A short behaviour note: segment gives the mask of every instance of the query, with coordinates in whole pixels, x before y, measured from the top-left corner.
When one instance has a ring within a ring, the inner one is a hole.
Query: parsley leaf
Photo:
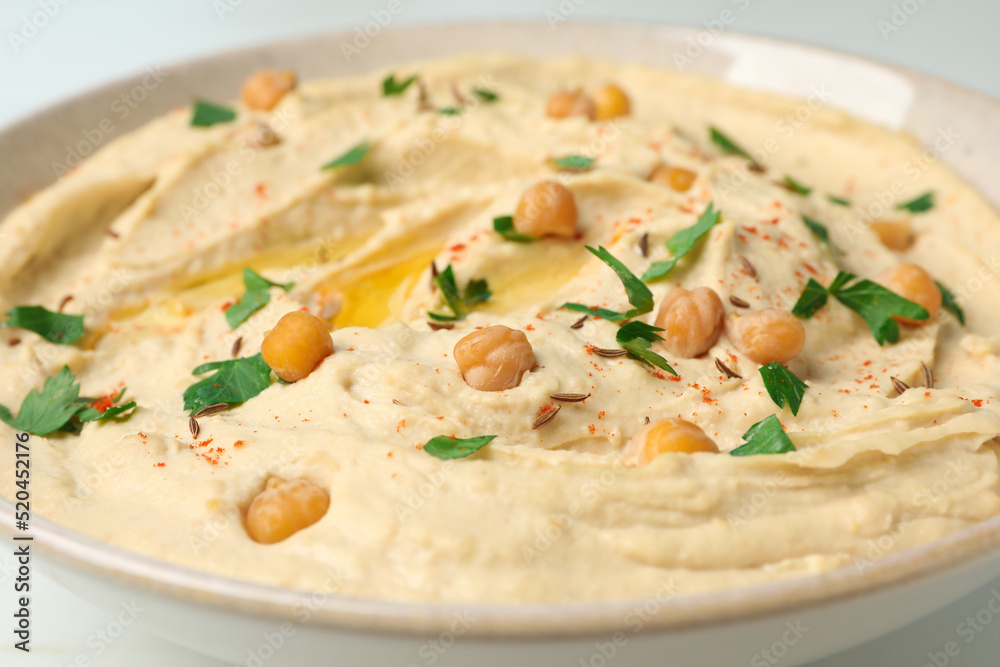
[[[533,242],[539,240],[538,238],[513,231],[514,224],[512,216],[502,216],[493,219],[493,227],[495,232],[508,241],[521,242]]]
[[[795,446],[788,437],[776,415],[772,415],[764,420],[753,425],[742,437],[745,443],[729,453],[734,456],[745,456],[761,454],[781,454],[796,451]]]
[[[898,342],[900,334],[899,326],[893,316],[898,316],[918,320],[928,319],[929,314],[922,306],[906,299],[878,284],[866,279],[859,280],[849,286],[845,286],[858,277],[842,270],[824,292],[832,295],[844,305],[859,314],[866,322],[877,341],[881,345]],[[811,279],[791,312],[795,315],[809,319],[826,303],[826,295],[819,292],[823,287]]]
[[[79,385],[68,366],[64,366],[57,375],[46,379],[41,392],[32,389],[23,401],[16,419],[6,407],[0,405],[0,419],[16,429],[28,432],[38,436],[45,436],[63,428],[82,407],[82,403],[79,398]]]
[[[220,403],[234,404],[243,402],[258,395],[271,385],[270,375],[271,369],[263,360],[262,355],[259,353],[251,357],[205,363],[193,370],[192,375],[199,375],[212,371],[218,372],[188,387],[184,393],[184,409],[194,412],[204,407]]]
[[[81,338],[84,332],[83,315],[70,315],[50,311],[40,306],[19,306],[8,310],[6,314],[9,319],[0,324],[0,327],[16,327],[25,329],[38,334],[47,340],[57,344],[72,344]]]
[[[462,111],[462,107],[442,107],[437,109],[438,113],[442,115],[460,115]]]
[[[356,145],[338,157],[322,166],[322,170],[336,169],[355,165],[359,164],[371,149],[371,145],[367,142],[363,142]]]
[[[731,155],[736,155],[747,159],[753,161],[753,159],[747,151],[714,126],[710,126],[710,137],[712,142],[721,149],[724,154]]]
[[[796,416],[807,388],[806,384],[784,366],[777,362],[771,362],[759,369],[765,388],[776,405],[781,409],[787,404],[793,415]]]
[[[945,286],[940,281],[935,282],[942,296],[942,304],[947,310],[951,311],[958,321],[964,326],[965,324],[965,318],[964,311],[958,303],[955,295]]]
[[[925,212],[933,208],[935,204],[933,192],[929,191],[907,202],[898,205],[897,209],[907,210],[912,213],[918,213]]]
[[[667,241],[666,245],[673,255],[672,259],[653,263],[643,275],[642,280],[648,282],[659,279],[667,275],[681,258],[693,249],[700,239],[708,233],[720,219],[720,212],[714,209],[714,203],[711,202],[695,224],[676,233]]]
[[[585,171],[591,169],[595,163],[595,159],[587,156],[576,154],[571,154],[566,156],[558,158],[553,158],[551,161],[554,165],[562,169],[570,171]]]
[[[811,193],[813,189],[803,185],[795,180],[791,177],[786,175],[784,178],[784,184],[792,191],[803,196],[807,196]]]
[[[611,321],[623,321],[652,311],[654,304],[652,293],[646,285],[637,277],[619,260],[613,256],[603,247],[596,249],[586,245],[588,250],[615,271],[623,284],[629,301],[633,308],[623,313],[597,308],[593,308],[579,303],[566,303],[561,308],[598,316]]]
[[[650,351],[652,343],[664,339],[657,334],[661,329],[640,321],[633,321],[620,328],[616,335],[616,340],[630,355],[647,364],[655,366],[676,376],[678,375],[670,366],[664,358]]]
[[[199,99],[195,103],[190,125],[194,127],[208,127],[216,124],[232,122],[236,117],[236,111],[230,108]]]
[[[492,435],[462,439],[449,436],[439,436],[432,439],[424,445],[423,450],[429,454],[443,460],[462,458],[466,457],[476,452],[498,436]]]
[[[851,206],[851,202],[847,199],[830,194],[827,195],[827,200],[832,203],[840,206],[847,207]]]
[[[249,268],[245,268],[243,277],[246,291],[239,301],[225,310],[225,317],[231,328],[235,329],[253,314],[269,303],[271,296],[267,289],[278,286],[287,292],[293,287],[295,283],[276,283],[266,279]]]
[[[835,246],[830,239],[828,229],[822,224],[802,214],[804,223],[816,238],[835,254],[842,255],[847,254]]]
[[[475,88],[473,91],[474,95],[483,102],[492,103],[498,101],[499,97],[497,93],[491,90],[483,88]]]
[[[383,96],[386,97],[401,95],[408,87],[416,81],[418,77],[414,75],[404,80],[397,81],[394,74],[390,74],[382,83]]]
[[[435,283],[441,291],[445,305],[452,311],[452,316],[429,312],[428,317],[435,320],[445,322],[452,322],[464,319],[468,313],[468,307],[474,304],[488,301],[492,294],[485,279],[472,279],[468,282],[463,294],[459,290],[454,276],[453,267],[449,264],[445,269],[433,279]]]

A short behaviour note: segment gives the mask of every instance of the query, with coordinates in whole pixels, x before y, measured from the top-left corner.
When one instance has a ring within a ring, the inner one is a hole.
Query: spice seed
[[[751,161],[748,166],[749,171],[754,173],[761,174],[766,173],[767,169],[755,161]]]
[[[641,253],[644,258],[648,257],[649,241],[649,233],[644,233],[640,241],[639,246]]]
[[[571,325],[570,324],[570,329],[574,329],[574,330],[582,328],[585,322],[589,317],[588,315],[585,315],[582,317]]]
[[[730,295],[729,300],[732,305],[739,308],[749,308],[749,303],[742,299],[733,295]]]
[[[194,418],[198,418],[221,412],[229,407],[229,403],[217,403],[202,408],[192,415]]]
[[[455,325],[452,323],[444,323],[438,322],[428,321],[428,325],[430,329],[434,331],[443,330],[449,330],[453,329]]]
[[[580,394],[564,393],[562,394],[556,394],[550,395],[550,398],[557,401],[568,402],[581,402],[590,397],[591,393],[585,394]]]
[[[73,299],[73,295],[67,295],[63,297],[58,306],[58,312],[62,312],[67,304]]]
[[[716,357],[715,364],[718,370],[730,378],[743,379],[741,375],[732,370],[720,359]]]
[[[932,370],[927,364],[922,362],[922,368],[924,376],[925,382],[925,387],[930,388],[934,388],[935,380],[934,375]]]
[[[111,229],[106,229],[106,234],[112,238],[116,239],[121,237],[118,233]]]
[[[392,403],[396,405],[405,407],[405,405],[396,399],[394,399],[393,398]]]
[[[647,416],[645,418],[645,423],[647,426],[650,422],[650,418],[651,417]]]
[[[242,335],[235,340],[231,349],[231,357],[236,358],[240,351],[242,344],[242,339],[243,341]]]
[[[553,409],[538,417],[532,424],[532,429],[537,429],[551,421],[561,409],[561,405],[556,404]]]
[[[14,347],[18,345],[22,342],[20,337],[12,337],[8,339],[8,344],[10,347]]]
[[[753,264],[744,256],[740,256],[741,263],[745,271],[754,279],[758,278],[758,274]]]
[[[439,271],[436,265],[436,261],[432,261],[430,266],[431,286],[431,290],[434,291],[437,289],[437,285],[435,281],[439,274]]]
[[[200,433],[200,426],[198,421],[193,416],[189,418],[189,428],[192,435],[196,440]]]
[[[594,350],[594,353],[600,356],[608,358],[614,358],[623,356],[628,353],[625,349],[606,349],[598,348]]]
[[[899,394],[902,394],[906,391],[911,388],[910,386],[893,375],[890,379],[894,387]]]

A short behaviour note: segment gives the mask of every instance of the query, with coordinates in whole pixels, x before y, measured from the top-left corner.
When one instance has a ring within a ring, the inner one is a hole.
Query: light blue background
[[[351,29],[371,20],[371,12],[383,9],[389,0],[324,1],[320,0],[179,0],[152,2],[136,0],[0,0],[0,125],[71,94],[143,68],[245,45],[337,29]],[[1000,0],[709,0],[705,1],[601,0],[508,0],[494,4],[466,1],[401,0],[404,9],[394,20],[397,24],[482,19],[524,19],[545,21],[547,11],[559,12],[560,3],[576,7],[571,20],[655,21],[700,26],[736,2],[743,8],[731,30],[772,36],[830,47],[933,73],[1000,98]],[[86,640],[112,618],[62,591],[42,573],[36,572],[34,651],[29,658],[10,650],[5,620],[1,624],[0,665],[47,667],[69,664],[82,652],[95,667],[173,666],[218,667],[219,663],[197,657],[130,629],[99,657]],[[1000,665],[1000,616],[968,645],[955,629],[968,616],[983,610],[1000,584],[1000,578],[981,591],[923,621],[879,641],[812,666],[843,667],[865,665],[921,667],[929,663],[928,652],[940,653],[950,640],[958,643],[962,652],[948,663],[960,667],[982,667]],[[9,556],[0,557],[0,617],[8,620],[12,601]],[[44,5],[54,14],[36,33],[24,28]]]

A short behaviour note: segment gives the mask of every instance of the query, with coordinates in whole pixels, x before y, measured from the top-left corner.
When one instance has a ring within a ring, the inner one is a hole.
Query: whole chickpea
[[[917,327],[921,326],[933,320],[941,309],[942,303],[942,295],[940,290],[930,274],[918,265],[910,263],[903,263],[889,269],[882,273],[877,282],[902,297],[920,305],[928,312],[929,316],[926,320],[919,320],[903,317],[894,317],[901,324]]]
[[[656,326],[664,330],[661,334],[664,339],[661,344],[673,355],[683,358],[694,358],[707,352],[718,340],[724,325],[724,310],[722,301],[715,291],[707,287],[699,287],[690,291],[678,287],[668,292],[661,303],[655,322]]]
[[[598,89],[594,95],[594,99],[596,110],[595,116],[596,120],[606,120],[622,116],[627,116],[630,112],[630,101],[628,96],[623,89],[616,85],[612,84],[607,84]]]
[[[324,358],[332,354],[334,350],[332,336],[323,321],[311,314],[301,311],[294,311],[284,315],[270,332],[266,334],[261,347],[263,359],[279,378],[288,382],[295,382],[308,376]]]
[[[623,450],[623,460],[628,465],[639,466],[646,465],[662,454],[669,452],[690,454],[699,452],[718,453],[719,449],[712,439],[698,426],[686,420],[671,418],[657,421],[646,426],[630,438]]]
[[[545,112],[547,117],[560,119],[576,115],[584,115],[590,120],[595,120],[597,111],[594,100],[579,89],[571,91],[560,91],[552,95],[548,100]]]
[[[330,503],[328,492],[312,482],[301,479],[286,481],[275,477],[269,479],[264,490],[254,497],[247,511],[246,520],[246,530],[251,539],[262,544],[272,544],[285,540],[293,534],[318,522],[327,513]]]
[[[871,223],[871,230],[877,235],[884,246],[895,251],[904,251],[910,248],[915,241],[915,237],[910,220],[876,220]]]
[[[514,228],[516,232],[538,238],[545,236],[553,236],[573,239],[576,233],[578,214],[574,194],[561,184],[555,181],[541,181],[526,189],[519,200],[514,216]]]
[[[518,387],[525,372],[530,371],[536,364],[532,347],[523,332],[500,325],[494,325],[471,333],[459,340],[454,349],[454,357],[464,379],[469,386],[480,391],[499,391]]]
[[[651,173],[648,180],[653,183],[671,188],[677,192],[685,192],[689,190],[693,184],[697,176],[695,172],[682,168],[663,165],[658,165]]]
[[[266,69],[256,72],[247,79],[242,87],[241,98],[244,104],[254,110],[271,111],[287,93],[295,89],[297,82],[296,74],[290,70],[280,71]]]
[[[741,316],[734,313],[730,317],[730,337],[738,348],[753,361],[762,365],[772,362],[786,363],[800,353],[805,344],[805,330],[800,321],[791,313],[775,308],[768,308]]]

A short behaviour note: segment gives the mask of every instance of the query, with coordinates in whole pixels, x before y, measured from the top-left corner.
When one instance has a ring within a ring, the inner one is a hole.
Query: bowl
[[[32,552],[64,587],[109,610],[131,601],[141,610],[135,623],[150,633],[227,662],[248,665],[471,665],[648,665],[665,661],[692,666],[729,664],[794,665],[822,658],[898,629],[982,586],[1000,573],[1000,515],[943,539],[875,561],[804,578],[722,592],[674,598],[662,591],[645,599],[559,605],[466,605],[399,603],[337,596],[335,581],[318,590],[282,589],[196,572],[111,547],[39,517],[31,519]],[[725,32],[724,27],[695,29],[658,25],[561,23],[471,23],[343,32],[266,45],[202,58],[165,69],[154,68],[43,110],[0,131],[1,212],[9,211],[20,199],[51,182],[64,167],[159,114],[199,96],[232,98],[247,73],[264,66],[295,68],[303,78],[354,74],[412,60],[443,57],[473,50],[493,50],[538,57],[577,54],[669,66],[748,87],[805,99],[819,80],[834,92],[832,105],[883,126],[907,131],[929,147],[939,132],[960,127],[957,148],[941,158],[998,206],[1000,186],[992,176],[1000,171],[1000,103],[970,90],[918,73],[812,47]],[[0,499],[0,530],[13,535],[14,506]]]

